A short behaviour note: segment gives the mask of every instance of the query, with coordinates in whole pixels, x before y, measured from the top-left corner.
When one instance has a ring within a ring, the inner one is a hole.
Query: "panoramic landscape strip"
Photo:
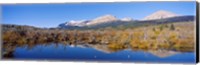
[[[164,21],[165,20],[156,20],[155,22],[149,23],[143,23],[139,21],[137,21],[125,22],[124,25],[120,24],[119,26],[113,26],[114,28],[108,26],[103,29],[91,29],[80,30],[72,29],[68,30],[68,29],[64,30],[57,28],[59,29],[45,29],[37,28],[29,26],[6,25],[3,25],[3,40],[4,46],[2,47],[13,48],[9,46],[15,45],[20,46],[27,44],[31,44],[42,43],[47,44],[51,42],[69,44],[106,44],[110,49],[119,50],[125,49],[129,47],[133,49],[148,50],[159,50],[157,49],[174,50],[184,52],[189,52],[194,51],[194,43],[195,45],[194,34],[195,30],[194,29],[194,22],[192,21],[194,18],[192,19],[188,19],[188,21],[184,21],[180,22],[179,21],[171,22],[168,23],[168,20]],[[132,25],[141,25],[136,27]],[[180,20],[184,20],[181,17],[180,18]],[[174,19],[178,21],[179,18]]]
[[[121,17],[118,15],[124,15],[129,12],[120,12],[121,11],[132,11],[130,5],[137,5],[135,4],[126,4],[120,3],[124,5],[123,6],[115,4],[111,5],[105,4],[109,7],[107,9],[105,6],[98,4],[82,4],[58,5],[54,6],[48,5],[40,5],[36,6],[30,5],[28,7],[20,5],[15,7],[16,6],[6,6],[5,5],[3,9],[7,12],[4,14],[5,18],[4,21],[8,21],[2,24],[2,38],[3,42],[2,55],[3,59],[44,59],[73,60],[101,60],[108,61],[112,60],[117,61],[130,61],[161,62],[195,62],[194,58],[196,39],[196,27],[195,20],[196,16],[191,13],[190,9],[188,9],[190,15],[184,15],[189,13],[181,12],[183,14],[177,14],[171,11],[177,12],[178,9],[185,10],[185,8],[178,7],[176,11],[176,8],[167,7],[165,11],[165,8],[156,5],[155,7],[160,8],[155,10],[152,9],[153,12],[149,12],[145,10],[143,13],[152,13],[140,19],[134,19],[131,17]],[[55,20],[60,20],[59,18],[53,17],[59,15],[61,16],[60,11],[64,14],[68,13],[69,21],[64,22],[60,23],[55,22]],[[106,14],[102,14],[100,11],[96,13],[101,13],[101,16],[97,16],[94,14],[83,15],[82,11],[83,12],[88,12],[88,10],[94,13],[93,8],[100,9],[106,8],[102,12],[106,12]],[[113,5],[118,5],[119,9],[113,10],[106,10],[115,6]],[[97,6],[86,9],[80,8],[78,7],[91,7],[87,5],[92,5]],[[142,13],[135,13],[130,15],[138,16],[143,15]],[[58,11],[55,15],[55,9],[49,8],[50,7],[57,7]],[[37,21],[35,20],[41,20],[40,24],[35,25]],[[49,22],[42,21],[47,17]],[[65,10],[64,8],[68,8],[69,7],[75,7],[70,9],[70,8]],[[9,14],[10,12],[14,12],[15,15]],[[78,17],[73,13],[78,13],[79,11]],[[22,16],[30,16],[31,18],[27,17],[27,18]],[[89,17],[89,19],[84,19],[84,17]],[[21,21],[23,22],[16,23],[16,21]],[[127,9],[127,10],[118,10],[120,9]],[[114,12],[112,13],[108,13],[109,11]],[[156,4],[153,2],[152,6]],[[118,12],[117,15],[113,13]],[[22,21],[29,21],[28,23]],[[50,27],[44,27],[48,25]],[[190,4],[193,2],[188,2]],[[162,4],[167,4],[166,2]],[[92,17],[88,15],[93,15]],[[176,4],[173,4],[174,7]],[[130,8],[126,8],[126,6]],[[185,6],[186,8],[189,6]],[[16,14],[17,16],[15,19]],[[186,2],[184,4],[188,3]]]

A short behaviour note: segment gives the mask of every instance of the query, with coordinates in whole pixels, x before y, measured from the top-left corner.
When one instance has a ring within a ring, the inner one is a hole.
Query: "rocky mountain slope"
[[[109,27],[116,28],[123,28],[121,27],[126,28],[142,26],[150,25],[163,24],[167,23],[182,22],[191,22],[195,20],[195,16],[191,16],[181,15],[181,16],[167,11],[161,10],[159,11],[158,11],[150,15],[145,17],[144,19],[140,20],[133,20],[133,19],[129,17],[121,18],[123,19],[117,19],[115,16],[111,15],[106,15],[98,17],[92,20],[88,20],[76,21],[70,21],[66,23],[60,24],[59,27],[61,29],[100,29]]]
[[[161,19],[173,17],[179,16],[177,14],[170,12],[162,10],[160,10],[156,12],[148,16],[147,16],[143,19],[141,20],[150,20]]]
[[[111,15],[105,15],[94,19],[87,23],[85,24],[88,25],[94,25],[104,23],[110,22],[114,22],[118,20],[115,16]]]

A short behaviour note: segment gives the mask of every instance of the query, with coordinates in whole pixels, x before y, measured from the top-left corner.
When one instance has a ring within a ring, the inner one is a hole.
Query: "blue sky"
[[[168,11],[181,15],[195,15],[196,9],[196,2],[131,2],[127,3],[80,3],[82,4],[78,3],[54,4],[10,4],[6,4],[2,5],[2,12],[3,24],[8,24],[27,25],[39,27],[56,27],[60,24],[71,20],[85,20],[89,19],[90,20],[103,15],[110,14],[116,16],[117,18],[130,17],[134,19],[141,19],[159,10],[164,10]]]

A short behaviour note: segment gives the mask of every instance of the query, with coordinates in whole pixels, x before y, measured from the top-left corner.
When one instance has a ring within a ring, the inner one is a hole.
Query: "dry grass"
[[[102,30],[85,30],[81,31],[77,30],[46,30],[28,31],[24,30],[18,31],[12,30],[4,31],[3,34],[3,41],[5,45],[14,44],[22,45],[25,44],[32,44],[43,43],[54,42],[74,44],[82,44],[86,43],[93,44],[107,44],[109,48],[114,49],[124,49],[130,47],[133,49],[138,49],[147,50],[152,49],[150,50],[165,49],[169,50],[186,51],[193,51],[194,49],[195,40],[194,33],[195,31],[194,26],[194,22],[180,22],[182,23],[165,24],[153,26],[143,27],[132,29],[131,28],[123,30],[108,29]]]

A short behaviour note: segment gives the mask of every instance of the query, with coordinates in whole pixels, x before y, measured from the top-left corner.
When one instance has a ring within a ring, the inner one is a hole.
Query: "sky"
[[[129,17],[134,19],[137,20],[143,19],[145,17],[159,10],[164,10],[181,15],[196,15],[196,2],[126,2],[122,3],[76,3],[48,4],[7,4],[1,5],[2,11],[2,23],[5,24],[9,24],[26,25],[45,28],[56,27],[60,24],[63,23],[67,22],[71,20],[90,20],[104,15],[109,14],[113,15],[120,19],[120,18]]]

